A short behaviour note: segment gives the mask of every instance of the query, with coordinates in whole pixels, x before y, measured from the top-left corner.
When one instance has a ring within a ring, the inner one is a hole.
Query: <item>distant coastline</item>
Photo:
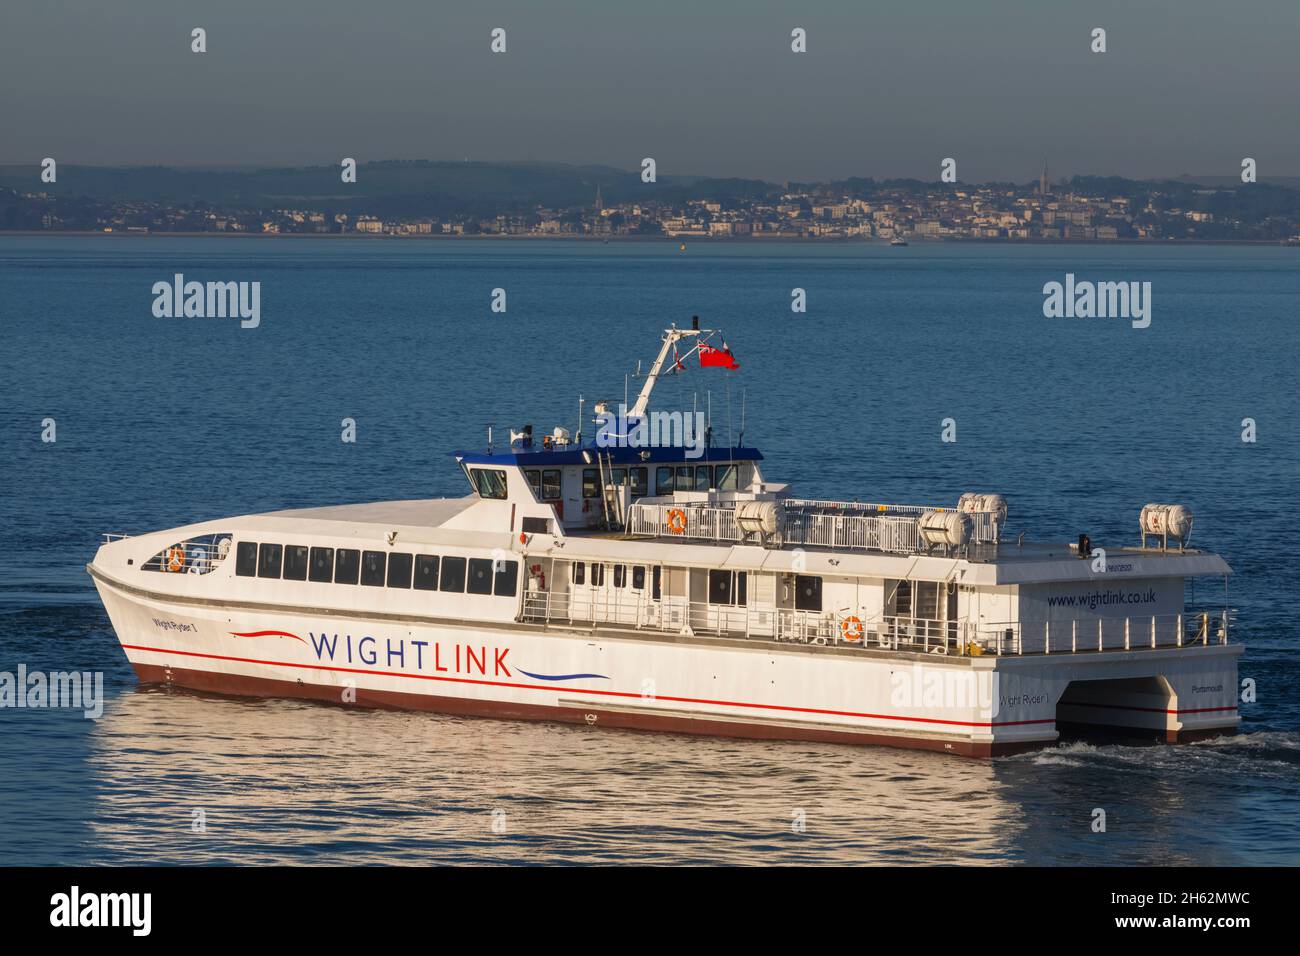
[[[370,234],[354,232],[342,233],[260,233],[256,232],[176,231],[139,232],[91,230],[0,230],[0,236],[43,237],[66,237],[143,240],[163,238],[198,238],[276,240],[304,239],[327,240],[474,242],[572,242],[589,244],[630,243],[749,245],[792,243],[815,245],[863,245],[888,246],[890,240],[878,237],[724,236],[671,237],[660,235],[609,235],[568,234],[546,235],[524,234]],[[1300,243],[1270,239],[1193,238],[1179,237],[1157,238],[1072,239],[987,237],[912,237],[909,244],[919,246],[953,244],[1010,245],[1018,246],[1039,245],[1059,246],[1098,245],[1168,246],[1173,245],[1273,246],[1300,247]]]

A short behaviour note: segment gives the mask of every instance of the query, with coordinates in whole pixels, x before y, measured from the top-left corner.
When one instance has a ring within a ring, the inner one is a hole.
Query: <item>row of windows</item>
[[[614,564],[612,568],[613,572],[613,587],[618,588],[630,587],[636,590],[644,590],[646,585],[646,567],[642,565],[634,565],[630,567],[622,564]],[[606,565],[593,561],[590,565],[590,584],[594,587],[604,587]],[[588,566],[586,562],[574,562],[572,566],[572,582],[577,586],[588,582]],[[652,598],[657,601],[660,596],[662,568],[654,566],[651,570]]]
[[[656,469],[655,490],[656,496],[669,495],[676,491],[736,490],[738,486],[738,473],[737,466],[733,464],[720,464],[718,465],[705,465],[661,466]]]
[[[675,491],[737,490],[738,485],[738,470],[735,464],[660,466],[655,470],[655,495],[670,495]],[[561,472],[558,468],[541,470],[525,470],[525,475],[538,500],[557,500],[562,497]],[[649,494],[649,471],[647,467],[619,468],[609,469],[610,482],[617,486],[629,484],[631,497],[635,500]],[[597,468],[585,468],[582,473],[582,498],[594,499],[600,497],[601,471]]]
[[[713,604],[747,607],[748,572],[710,569],[708,581],[708,603]],[[795,575],[795,609],[820,612],[822,608],[822,578],[810,575]],[[620,564],[613,564],[613,588],[630,587],[637,590],[645,589],[646,567],[639,565],[627,566]],[[572,583],[579,586],[589,582],[592,587],[604,587],[606,566],[599,563],[574,562],[572,566]],[[660,600],[661,567],[652,567],[652,599]]]
[[[518,561],[500,561],[495,564],[489,559],[338,548],[239,542],[236,555],[236,574],[242,576],[394,588],[514,597],[517,593]]]

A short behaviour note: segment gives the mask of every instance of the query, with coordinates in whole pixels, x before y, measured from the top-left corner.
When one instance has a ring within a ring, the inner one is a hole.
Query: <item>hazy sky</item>
[[[1083,173],[1127,175],[1236,174],[1245,155],[1258,160],[1260,176],[1300,174],[1300,0],[849,0],[845,2],[734,0],[443,2],[428,0],[0,0],[0,163],[36,163],[47,155],[67,164],[335,165],[340,158],[529,159],[637,167],[643,156],[655,157],[659,172],[788,179],[826,179],[850,175],[938,177],[940,160],[954,156],[960,180],[1033,179],[1046,156],[1054,176]],[[508,49],[502,56],[489,52],[489,31],[506,28]],[[208,53],[190,53],[190,30],[207,28]],[[1108,53],[1089,52],[1092,28],[1106,28]],[[791,53],[790,30],[807,29],[808,53]]]

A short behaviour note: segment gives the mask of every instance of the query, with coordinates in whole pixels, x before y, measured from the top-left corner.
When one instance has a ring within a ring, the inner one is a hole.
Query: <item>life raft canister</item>
[[[173,546],[166,551],[166,565],[169,572],[180,572],[183,568],[185,564],[185,549],[179,546]]]
[[[667,516],[667,522],[669,531],[674,534],[683,534],[686,528],[687,521],[685,512],[681,509],[676,508],[669,510]]]
[[[844,619],[841,623],[841,628],[843,639],[849,642],[856,642],[862,639],[864,632],[863,623],[857,616],[851,616]]]

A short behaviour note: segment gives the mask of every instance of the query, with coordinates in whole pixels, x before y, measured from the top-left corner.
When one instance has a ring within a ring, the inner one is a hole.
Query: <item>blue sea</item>
[[[101,670],[107,701],[98,721],[60,710],[0,709],[0,864],[238,863],[1237,864],[1300,864],[1300,670],[1296,663],[1300,480],[1300,250],[1270,246],[879,244],[699,243],[17,236],[0,238],[0,670]],[[1236,571],[1229,588],[1246,652],[1239,669],[1258,688],[1240,736],[1175,747],[1073,741],[1039,753],[981,762],[916,751],[696,738],[204,696],[137,685],[84,570],[104,531],[141,532],[223,515],[345,502],[464,494],[464,481],[449,452],[486,446],[487,429],[577,427],[578,398],[622,400],[668,323],[690,323],[723,328],[740,370],[695,369],[662,383],[659,407],[709,408],[717,438],[740,437],[764,450],[767,475],[809,496],[951,504],[965,490],[1006,494],[1012,534],[1115,546],[1136,543],[1138,510],[1148,501],[1185,502],[1196,514],[1192,543],[1222,553]],[[152,285],[185,279],[261,282],[261,326],[244,330],[236,319],[154,318]],[[1152,282],[1152,323],[1043,317],[1043,284],[1076,280]],[[342,419],[356,420],[357,443],[340,442]],[[1091,831],[1094,807],[1107,810],[1106,833]],[[807,312],[791,312],[794,288],[806,290]],[[506,290],[506,312],[492,312],[493,289]],[[955,420],[956,442],[940,441],[945,418]],[[54,419],[56,442],[42,442],[43,420]],[[1256,441],[1242,441],[1244,419],[1255,421]]]

